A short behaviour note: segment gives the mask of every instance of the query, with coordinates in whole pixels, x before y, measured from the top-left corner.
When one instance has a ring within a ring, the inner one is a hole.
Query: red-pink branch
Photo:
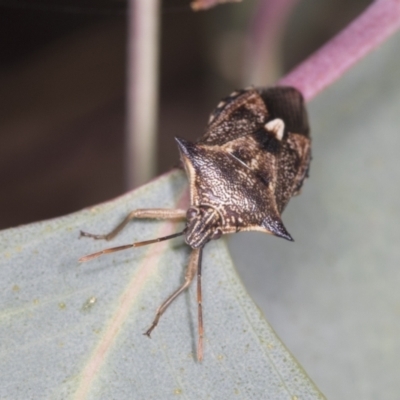
[[[285,29],[286,22],[298,0],[259,0],[256,6],[248,34],[248,50],[245,59],[247,65],[244,71],[248,74],[245,79],[245,84],[258,86],[268,84],[276,80],[279,72],[280,48],[283,33]]]
[[[364,12],[347,27],[325,45],[278,82],[279,85],[294,86],[302,92],[307,101],[311,100],[321,91],[335,81],[359,60],[383,42],[400,28],[400,0],[377,0],[371,5]]]

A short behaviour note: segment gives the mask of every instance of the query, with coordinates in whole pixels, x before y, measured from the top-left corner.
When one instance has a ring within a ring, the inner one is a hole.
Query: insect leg
[[[157,208],[153,209],[138,209],[131,212],[123,219],[121,223],[116,226],[112,231],[106,234],[93,234],[82,231],[80,233],[81,236],[88,237],[95,239],[101,239],[110,240],[116,236],[119,232],[123,230],[126,225],[133,219],[137,218],[138,219],[184,219],[186,216],[186,210],[178,209],[162,209]]]
[[[165,300],[158,309],[154,320],[150,327],[144,334],[150,337],[151,333],[158,323],[160,318],[169,306],[185,289],[189,287],[195,275],[198,268],[199,259],[201,258],[201,249],[194,249],[191,253],[187,269],[185,274],[185,278],[184,283]]]
[[[199,255],[197,263],[197,292],[198,314],[198,338],[197,357],[198,361],[202,362],[203,356],[203,341],[204,331],[203,326],[202,303],[202,295],[201,278],[202,256],[202,247],[199,250]]]

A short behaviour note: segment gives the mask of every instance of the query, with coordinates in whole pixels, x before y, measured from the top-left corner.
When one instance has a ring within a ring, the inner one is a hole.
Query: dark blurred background
[[[124,144],[127,29],[126,2],[117,0],[61,0],[56,2],[43,0],[16,1],[0,1],[0,229],[66,214],[114,197],[124,192]],[[178,155],[173,138],[175,134],[192,140],[202,134],[209,114],[220,98],[243,84],[245,57],[244,43],[258,2],[254,0],[220,6],[205,12],[191,12],[188,0],[162,0],[161,44],[158,173],[165,172],[177,162]],[[346,25],[372,1],[365,0],[304,0],[298,2],[291,13],[280,44],[278,75],[283,75]],[[266,76],[265,85],[272,84],[278,76]]]

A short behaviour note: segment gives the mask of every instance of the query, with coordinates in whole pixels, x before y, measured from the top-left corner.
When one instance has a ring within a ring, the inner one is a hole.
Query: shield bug
[[[104,236],[81,232],[81,236],[109,240],[116,236],[131,220],[136,218],[179,219],[187,220],[183,231],[164,237],[107,249],[82,257],[80,261],[87,261],[104,254],[163,241],[182,235],[192,250],[183,284],[163,302],[158,309],[154,321],[145,334],[149,337],[162,315],[175,298],[187,288],[197,273],[198,331],[197,360],[203,359],[203,331],[201,277],[201,260],[203,247],[211,240],[219,239],[224,234],[255,230],[271,234],[293,241],[281,220],[281,214],[291,197],[299,193],[304,180],[308,173],[311,156],[311,145],[307,115],[302,96],[296,89],[289,87],[274,87],[265,89],[250,88],[235,92],[221,101],[211,115],[204,135],[197,142],[192,143],[180,138],[176,138],[182,162],[188,176],[190,187],[190,206],[188,210],[176,209],[139,209],[133,211],[112,231]]]

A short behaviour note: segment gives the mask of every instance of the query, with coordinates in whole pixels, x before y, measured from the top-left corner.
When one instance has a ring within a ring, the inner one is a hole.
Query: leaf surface
[[[187,190],[186,179],[181,171],[174,171],[139,189],[110,202],[63,217],[0,232],[0,289],[1,303],[0,322],[0,399],[212,399],[319,399],[323,397],[281,342],[246,293],[237,276],[223,240],[213,242],[206,246],[203,259],[203,298],[205,333],[205,357],[202,363],[196,362],[197,318],[194,285],[176,300],[161,319],[150,340],[142,334],[151,323],[158,305],[182,282],[189,251],[182,238],[104,256],[80,265],[77,260],[82,256],[108,247],[156,237],[177,231],[182,225],[156,221],[135,221],[110,243],[78,237],[80,229],[95,233],[106,233],[130,211],[137,208],[186,206]]]

